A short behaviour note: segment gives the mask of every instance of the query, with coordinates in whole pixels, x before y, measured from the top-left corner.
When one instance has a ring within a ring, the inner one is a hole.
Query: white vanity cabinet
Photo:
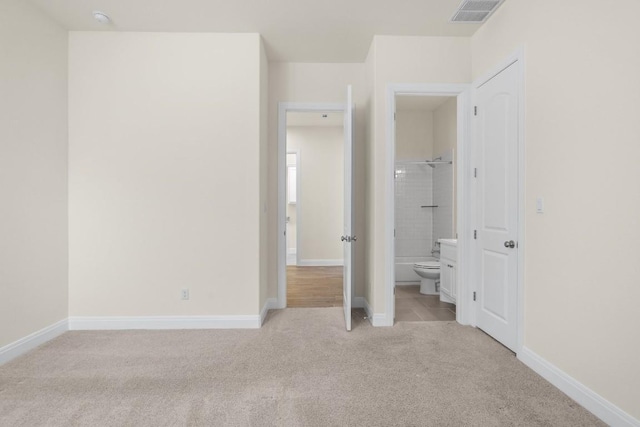
[[[453,239],[439,239],[441,247],[440,258],[440,300],[445,302],[456,303],[457,293],[457,270],[456,266],[457,262],[457,240]]]

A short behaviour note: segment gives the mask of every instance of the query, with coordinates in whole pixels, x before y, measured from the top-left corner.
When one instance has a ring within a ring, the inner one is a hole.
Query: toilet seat
[[[431,270],[440,269],[440,263],[436,261],[429,261],[425,262],[419,262],[414,264],[414,268],[416,268],[424,270]]]

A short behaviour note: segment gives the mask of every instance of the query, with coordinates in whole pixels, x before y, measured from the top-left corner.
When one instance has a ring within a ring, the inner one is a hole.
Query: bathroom
[[[395,224],[395,291],[396,321],[454,321],[456,317],[456,240],[455,170],[457,131],[457,103],[455,97],[433,96],[399,95],[396,100]]]

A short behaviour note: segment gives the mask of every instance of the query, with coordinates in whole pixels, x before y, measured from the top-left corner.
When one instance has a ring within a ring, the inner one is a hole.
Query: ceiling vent
[[[487,19],[499,6],[505,0],[463,0],[451,19],[450,22],[459,23],[481,23],[487,20]]]

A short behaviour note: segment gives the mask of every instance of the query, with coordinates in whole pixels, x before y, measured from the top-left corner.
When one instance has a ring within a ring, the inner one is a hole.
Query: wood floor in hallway
[[[287,307],[291,308],[312,307],[341,307],[343,302],[343,266],[326,266],[318,267],[296,266],[287,266]]]

